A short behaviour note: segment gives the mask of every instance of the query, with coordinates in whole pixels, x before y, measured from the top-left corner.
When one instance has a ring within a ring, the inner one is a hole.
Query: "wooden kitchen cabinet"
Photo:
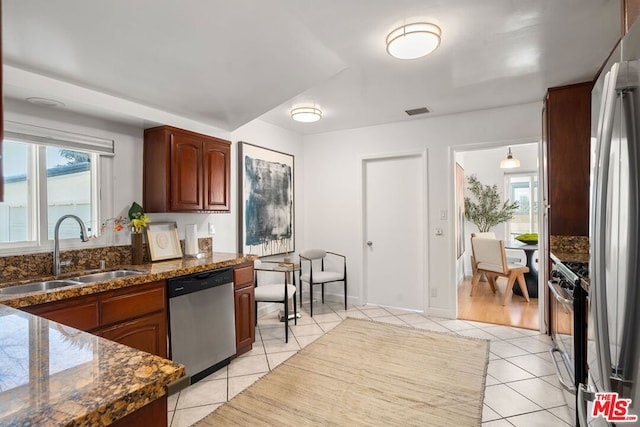
[[[255,340],[255,307],[254,284],[254,275],[253,264],[244,264],[234,269],[234,301],[235,317],[236,339],[236,357],[252,349],[252,345]]]
[[[99,305],[98,298],[94,296],[88,296],[84,297],[80,297],[69,300],[58,301],[29,307],[22,309],[28,312],[45,318],[83,331],[92,332],[98,329],[100,325],[99,312]]]
[[[163,126],[145,130],[144,137],[143,192],[143,205],[146,212],[203,212],[207,211],[230,212],[230,142],[225,140],[168,126]]]
[[[546,154],[548,195],[548,234],[558,236],[588,236],[589,209],[591,120],[591,99],[592,81],[583,83],[553,88],[548,90],[545,100],[543,119],[543,143]]]
[[[622,26],[621,24],[622,34],[620,35],[624,36],[635,22],[640,15],[640,0],[621,0],[621,8]]]
[[[166,358],[167,357],[166,334],[166,320],[162,313],[155,313],[157,314],[148,315],[129,321],[119,323],[114,326],[102,330],[102,337],[140,350]]]
[[[166,298],[166,281],[159,281],[85,296],[81,296],[24,308],[24,311],[103,337],[122,344],[166,358],[167,354],[167,321]]]
[[[542,122],[542,142],[544,182],[546,186],[543,207],[543,213],[545,234],[540,236],[544,243],[544,252],[541,256],[541,269],[538,273],[543,276],[543,283],[548,283],[551,263],[550,252],[551,236],[565,236],[572,238],[579,236],[588,236],[590,179],[591,99],[592,81],[579,84],[552,88],[548,90],[543,107]],[[552,296],[548,287],[544,285],[544,322],[546,332],[550,331],[551,319],[550,309]]]

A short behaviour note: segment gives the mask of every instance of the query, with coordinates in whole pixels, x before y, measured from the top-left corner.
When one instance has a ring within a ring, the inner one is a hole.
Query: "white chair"
[[[474,237],[472,240],[472,249],[476,263],[476,268],[472,280],[471,294],[472,297],[482,274],[486,275],[490,286],[493,292],[496,293],[495,278],[498,276],[507,277],[508,280],[502,305],[506,305],[508,299],[511,294],[515,281],[517,280],[523,295],[527,302],[530,301],[524,275],[530,269],[526,266],[507,263],[507,259],[505,254],[504,241],[500,240]]]
[[[288,335],[289,331],[288,327],[289,315],[289,300],[293,299],[294,317],[294,324],[297,324],[297,307],[295,295],[296,291],[295,284],[288,284],[288,274],[284,274],[284,283],[258,285],[258,271],[256,271],[255,283],[255,287],[254,291],[255,295],[255,321],[257,326],[258,312],[258,302],[280,303],[284,304],[285,343],[288,343]],[[255,261],[254,266],[260,266],[260,261]]]
[[[313,317],[313,285],[322,285],[322,303],[324,304],[325,283],[343,282],[344,286],[344,299],[345,311],[347,308],[347,280],[346,257],[343,255],[319,249],[310,249],[300,253],[300,262],[301,266],[300,275],[300,304],[302,304],[302,296],[303,282],[308,283],[310,292],[310,316]],[[328,255],[332,258],[339,260],[339,268],[333,269],[328,266],[329,262],[325,263],[325,259]],[[308,265],[308,271],[303,273],[304,265]]]
[[[481,238],[496,239],[496,235],[495,232],[477,232],[475,233],[471,233],[471,238],[473,239],[475,237]],[[525,260],[520,256],[507,256],[508,263],[513,264],[525,264]],[[475,264],[472,258],[473,271],[475,272]],[[522,250],[515,250],[521,253],[524,255],[524,253]],[[509,255],[509,250],[505,250],[508,255]],[[513,255],[513,251],[511,251],[511,255]]]

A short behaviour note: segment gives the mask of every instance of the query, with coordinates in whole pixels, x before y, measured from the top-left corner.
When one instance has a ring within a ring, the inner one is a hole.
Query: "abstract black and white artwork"
[[[294,252],[294,156],[284,153],[257,146],[244,142],[239,142],[239,177],[240,199],[239,249],[241,253],[265,256]]]

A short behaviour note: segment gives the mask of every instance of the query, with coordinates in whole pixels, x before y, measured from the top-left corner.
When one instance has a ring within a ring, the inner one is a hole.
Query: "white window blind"
[[[10,139],[21,142],[33,143],[43,145],[60,147],[97,153],[103,155],[114,156],[114,141],[107,139],[82,134],[63,131],[7,120],[5,123],[5,139]]]

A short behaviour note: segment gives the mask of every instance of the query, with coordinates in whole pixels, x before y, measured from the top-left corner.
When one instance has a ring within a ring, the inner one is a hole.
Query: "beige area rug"
[[[488,341],[359,319],[347,318],[338,326],[300,351],[195,425],[199,427],[214,426],[254,426],[259,425],[282,426],[316,425],[445,426],[480,426],[489,349]]]

